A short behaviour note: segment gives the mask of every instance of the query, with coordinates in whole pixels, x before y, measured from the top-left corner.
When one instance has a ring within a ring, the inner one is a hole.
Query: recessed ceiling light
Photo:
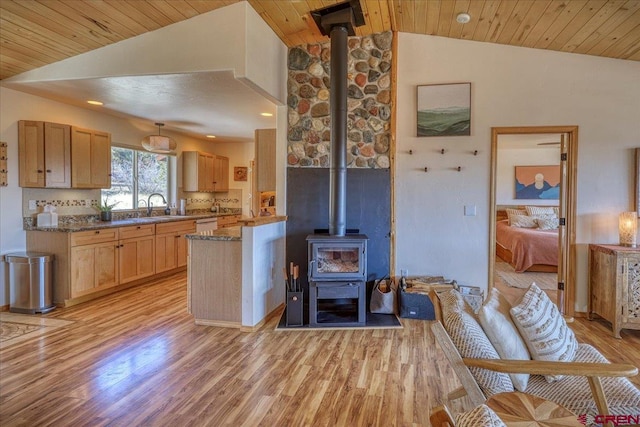
[[[210,138],[213,139],[217,137],[214,135],[206,135],[207,138]]]
[[[459,13],[456,18],[456,20],[458,23],[465,24],[471,21],[471,16],[467,13]]]
[[[264,112],[260,114],[263,116],[268,117],[274,116],[273,115],[272,113]]]
[[[102,106],[103,104],[103,102],[92,100],[88,100],[87,102],[88,104]]]

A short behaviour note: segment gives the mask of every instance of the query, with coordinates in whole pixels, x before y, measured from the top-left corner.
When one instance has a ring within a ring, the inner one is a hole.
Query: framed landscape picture
[[[515,199],[542,200],[559,200],[560,184],[560,165],[546,165],[544,166],[515,166]]]
[[[418,86],[417,91],[417,136],[421,137],[444,136],[469,136],[471,120],[471,83],[457,83],[453,84],[442,84]]]

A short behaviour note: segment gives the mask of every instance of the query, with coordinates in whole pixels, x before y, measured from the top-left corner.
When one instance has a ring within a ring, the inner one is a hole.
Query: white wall
[[[552,200],[529,200],[515,199],[515,166],[550,165],[559,165],[560,150],[557,146],[556,148],[539,148],[507,149],[499,148],[498,153],[496,167],[496,205],[549,205],[556,206],[559,202]]]
[[[410,274],[443,274],[462,283],[486,287],[488,282],[490,139],[492,126],[579,125],[577,220],[576,236],[578,260],[576,310],[586,312],[587,266],[587,243],[612,243],[617,241],[617,215],[633,205],[633,147],[638,146],[640,99],[640,63],[636,62],[476,42],[400,33],[398,59],[396,206],[396,270],[407,268]],[[468,137],[416,138],[416,85],[453,82],[472,82],[472,135]],[[478,216],[465,218],[463,206],[477,205]],[[448,150],[444,156],[437,151],[442,147]],[[454,166],[462,166],[462,172],[452,171]],[[476,157],[469,153],[476,149],[480,151]],[[423,172],[424,166],[430,166],[430,172]],[[406,153],[413,148],[413,156]]]
[[[286,222],[277,222],[255,227],[242,227],[242,325],[252,327],[259,323],[270,313],[285,302],[285,292],[283,266],[286,266],[285,255]]]

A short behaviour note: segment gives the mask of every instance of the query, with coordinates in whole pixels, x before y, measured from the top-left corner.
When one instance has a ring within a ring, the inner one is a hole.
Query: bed
[[[500,220],[496,222],[496,255],[503,260],[513,266],[516,272],[532,271],[541,272],[557,272],[558,260],[558,230],[542,230],[535,228],[520,228],[510,226],[508,220]]]

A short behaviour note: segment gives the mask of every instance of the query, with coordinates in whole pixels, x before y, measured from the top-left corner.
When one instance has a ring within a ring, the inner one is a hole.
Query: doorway
[[[546,249],[548,256],[552,250],[557,252],[557,266],[553,266],[557,273],[557,295],[555,299],[560,310],[567,316],[573,316],[575,296],[575,239],[576,183],[578,126],[535,126],[533,127],[492,127],[491,176],[490,205],[490,240],[489,291],[493,288],[496,271],[496,261],[501,261],[496,252],[505,257],[496,244],[496,230],[498,223],[497,216],[504,213],[504,204],[502,204],[504,191],[498,185],[500,177],[505,174],[504,170],[499,170],[499,153],[506,141],[534,141],[536,147],[544,146],[557,151],[559,168],[558,184],[554,201],[529,202],[530,205],[553,205],[558,222],[557,235],[557,248]],[[525,200],[511,200],[507,207],[520,208],[529,203]],[[546,266],[544,261],[541,265],[530,266],[513,264],[516,269],[530,268],[534,270],[542,267],[543,272]],[[516,186],[514,166],[510,166],[512,184]],[[529,162],[534,163],[529,155],[521,162],[524,166]],[[515,188],[512,193],[514,199],[516,199]]]

